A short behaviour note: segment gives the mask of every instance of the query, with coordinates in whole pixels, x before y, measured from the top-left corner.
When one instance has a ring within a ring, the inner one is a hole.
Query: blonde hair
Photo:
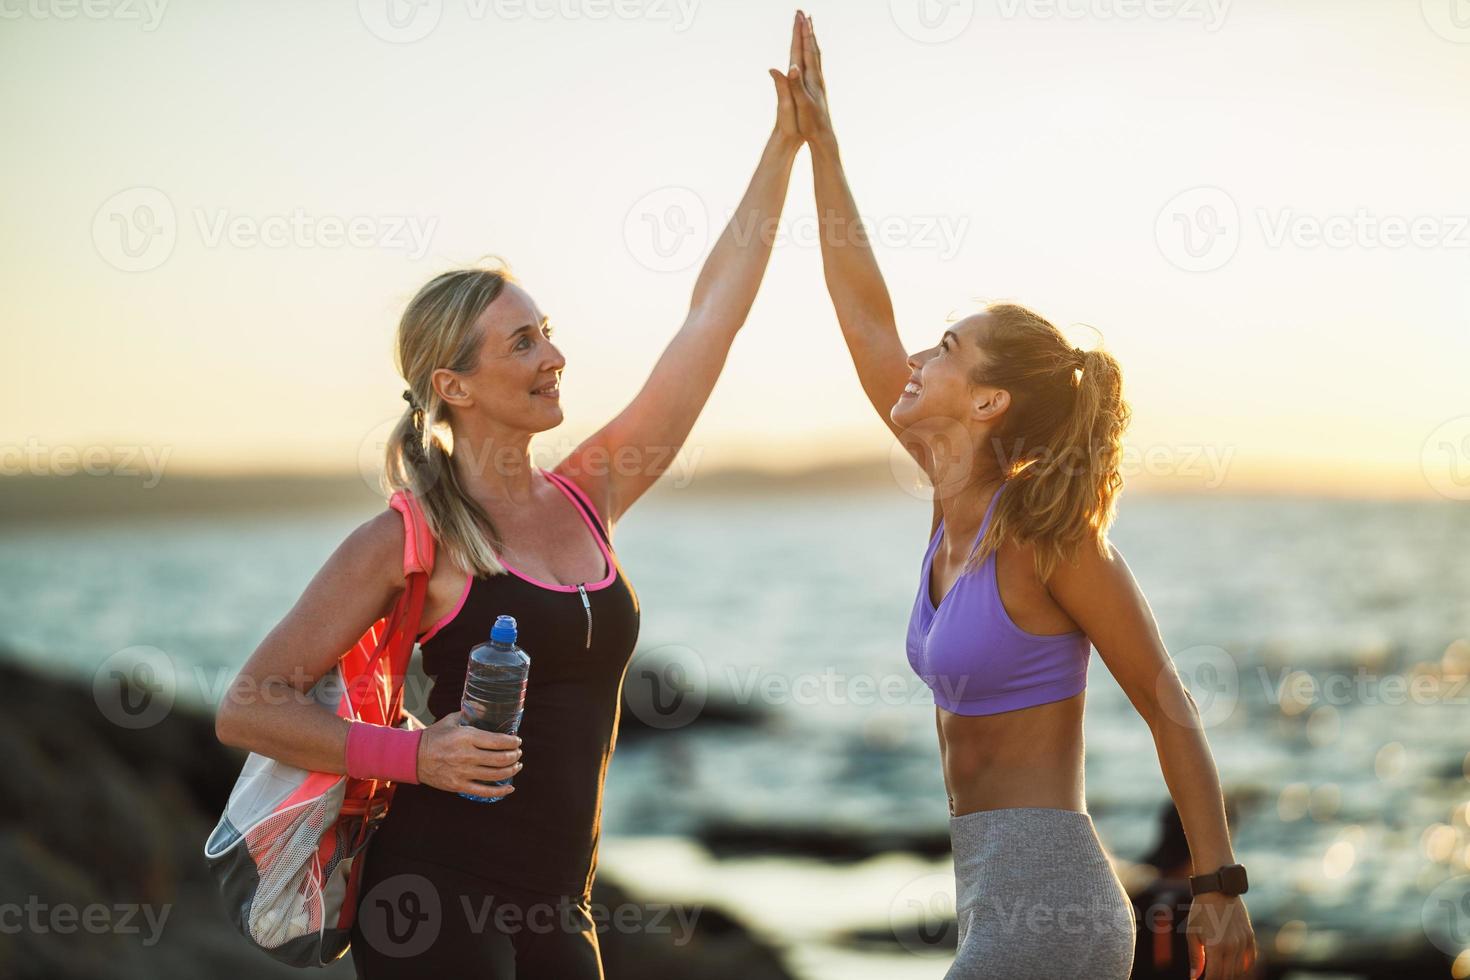
[[[432,372],[443,367],[461,373],[475,370],[484,338],[474,325],[480,315],[515,279],[504,266],[496,268],[470,268],[443,273],[422,287],[407,305],[397,328],[395,358],[412,399],[388,440],[383,482],[389,493],[405,488],[418,499],[439,549],[472,574],[485,577],[506,572],[497,555],[504,544],[490,516],[460,485],[452,461],[453,436],[442,402],[432,384]]]
[[[1003,303],[987,306],[990,323],[977,342],[987,356],[985,367],[972,372],[971,382],[1006,389],[1012,401],[990,443],[1000,470],[1008,482],[985,534],[965,570],[973,570],[1006,540],[1034,544],[1037,575],[1045,582],[1061,561],[1073,562],[1081,545],[1089,544],[1108,556],[1107,536],[1124,482],[1120,472],[1123,435],[1132,413],[1123,396],[1120,364],[1106,351],[1076,349],[1052,323],[1024,306]]]

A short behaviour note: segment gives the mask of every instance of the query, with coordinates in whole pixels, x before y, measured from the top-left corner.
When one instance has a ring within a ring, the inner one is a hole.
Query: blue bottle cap
[[[491,631],[490,638],[492,642],[514,644],[517,639],[517,624],[514,617],[507,615],[499,615]]]

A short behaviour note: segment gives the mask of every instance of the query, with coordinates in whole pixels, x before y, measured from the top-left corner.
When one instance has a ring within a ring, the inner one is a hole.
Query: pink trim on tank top
[[[589,516],[587,512],[597,513],[584,493],[570,481],[539,468],[538,470],[571,499],[573,493],[587,506],[585,511],[574,502],[573,505],[591,533],[605,559],[607,570],[606,576],[596,584],[583,584],[582,588],[589,592],[602,590],[610,586],[617,578],[617,568],[612,554],[598,529]],[[454,608],[418,639],[419,644],[426,642],[451,622],[462,610],[469,596],[474,579],[474,575],[467,575],[461,596]],[[508,572],[528,583],[550,591],[573,593],[578,591],[578,585],[564,585],[544,582],[519,571],[501,558],[501,564]]]

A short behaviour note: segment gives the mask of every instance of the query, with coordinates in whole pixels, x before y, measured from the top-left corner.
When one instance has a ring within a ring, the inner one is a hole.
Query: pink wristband
[[[346,758],[347,774],[353,778],[384,780],[408,783],[418,783],[417,766],[418,749],[423,730],[409,730],[355,721],[349,727],[346,744]]]

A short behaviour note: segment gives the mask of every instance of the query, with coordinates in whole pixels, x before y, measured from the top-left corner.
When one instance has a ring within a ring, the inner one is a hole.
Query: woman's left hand
[[[1191,977],[1201,977],[1205,980],[1244,980],[1256,976],[1257,949],[1253,930],[1245,904],[1240,896],[1228,896],[1218,892],[1207,892],[1193,897],[1186,924],[1191,966]]]
[[[803,140],[799,130],[792,85],[799,83],[792,80],[787,74],[775,69],[768,69],[776,88],[777,98],[777,116],[775,128],[775,135],[784,141],[799,145]],[[801,15],[798,11],[797,18],[793,23],[791,50],[792,66],[800,65],[802,34]]]

